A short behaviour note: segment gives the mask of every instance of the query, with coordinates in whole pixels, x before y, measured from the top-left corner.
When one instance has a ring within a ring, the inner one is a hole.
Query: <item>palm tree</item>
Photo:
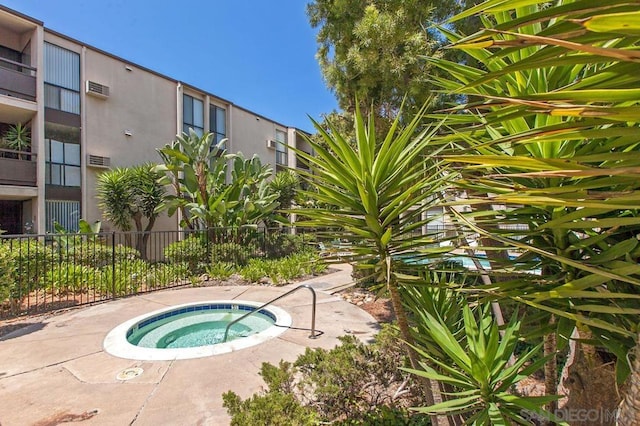
[[[321,143],[308,139],[316,154],[312,156],[300,151],[296,152],[310,164],[311,172],[300,172],[311,188],[318,192],[303,191],[304,195],[314,198],[326,208],[297,209],[291,211],[308,218],[299,225],[332,229],[351,242],[353,254],[349,260],[369,265],[376,280],[384,284],[389,294],[402,337],[410,346],[413,342],[409,322],[399,290],[401,270],[407,269],[402,260],[409,255],[416,261],[429,254],[428,246],[434,242],[429,236],[421,235],[420,231],[427,221],[422,219],[422,211],[438,200],[437,195],[445,191],[448,177],[440,168],[440,164],[430,157],[440,151],[429,144],[438,128],[419,129],[419,118],[415,119],[400,131],[398,117],[383,140],[377,140],[372,114],[367,123],[358,109],[355,115],[355,135],[342,134],[332,127],[328,133],[314,120],[314,126],[322,138]],[[429,403],[434,401],[432,384],[427,380],[425,392]],[[420,363],[414,350],[407,350],[414,369]]]

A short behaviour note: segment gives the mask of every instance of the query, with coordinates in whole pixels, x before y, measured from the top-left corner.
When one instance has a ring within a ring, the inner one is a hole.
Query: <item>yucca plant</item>
[[[638,305],[640,278],[638,233],[640,220],[636,206],[640,192],[639,167],[640,75],[634,62],[640,61],[637,2],[615,0],[597,4],[587,0],[546,3],[524,0],[514,4],[500,0],[489,0],[455,17],[453,21],[478,13],[487,29],[467,38],[442,28],[455,47],[471,55],[483,65],[482,70],[433,58],[433,63],[449,72],[449,77],[437,80],[444,89],[465,96],[469,102],[453,110],[455,114],[449,121],[453,134],[443,139],[458,142],[459,151],[445,160],[461,167],[462,178],[456,184],[470,196],[464,203],[486,207],[458,220],[483,235],[521,252],[523,263],[541,270],[541,277],[529,274],[479,290],[506,297],[548,313],[550,319],[559,318],[558,327],[566,330],[567,320],[588,328],[594,340],[617,355],[618,381],[623,381],[628,374],[627,354],[633,345],[640,317]]]
[[[487,305],[477,307],[475,314],[466,303],[462,309],[464,332],[457,335],[452,332],[448,323],[441,317],[424,311],[425,320],[421,322],[425,330],[448,358],[447,362],[435,356],[431,352],[416,348],[419,353],[439,368],[437,369],[425,363],[421,363],[421,369],[406,369],[414,374],[451,385],[456,391],[452,392],[450,400],[428,407],[420,408],[416,411],[432,414],[465,414],[466,424],[481,425],[530,424],[531,418],[550,419],[559,424],[567,424],[557,420],[554,415],[543,410],[542,406],[547,402],[560,398],[556,396],[527,397],[514,394],[512,390],[516,383],[538,370],[546,360],[542,357],[534,359],[542,347],[541,344],[519,355],[516,362],[510,365],[510,360],[513,356],[516,348],[520,323],[515,316],[501,333]]]
[[[422,220],[422,213],[444,193],[450,177],[433,157],[441,148],[431,145],[438,126],[421,130],[417,117],[403,129],[399,129],[400,119],[396,119],[383,140],[377,140],[372,114],[366,121],[359,110],[356,110],[354,135],[343,134],[332,127],[327,132],[315,121],[314,125],[322,140],[320,144],[308,139],[315,152],[314,157],[301,151],[296,151],[310,166],[311,172],[301,174],[315,192],[307,191],[306,195],[315,199],[327,208],[297,209],[293,211],[308,219],[299,225],[333,230],[332,234],[350,242],[347,248],[351,254],[342,253],[341,258],[369,267],[377,282],[382,283],[390,296],[402,337],[407,342],[413,341],[399,291],[398,267],[406,267],[404,260],[408,255],[414,260],[444,251],[427,235],[422,235],[421,230],[428,220]],[[408,352],[413,366],[418,366],[418,358],[413,350]],[[427,398],[432,399],[430,382],[426,388]]]

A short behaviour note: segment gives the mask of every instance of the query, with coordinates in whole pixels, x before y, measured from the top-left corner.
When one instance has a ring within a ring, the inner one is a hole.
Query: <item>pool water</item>
[[[476,265],[473,259],[469,257],[465,256],[453,256],[445,259],[452,262],[458,263],[467,269],[472,270],[477,270]],[[484,270],[492,270],[491,265],[489,260],[483,255],[477,255],[476,259]],[[407,264],[418,264],[418,265],[431,263],[434,260],[430,259],[418,259],[418,260],[409,258],[404,260]],[[538,268],[532,270],[526,271],[522,271],[525,272],[540,275],[542,271]],[[515,261],[518,257],[510,255],[509,258],[512,262],[512,266],[516,266],[518,264]]]
[[[248,311],[237,309],[210,309],[206,311],[196,311],[180,313],[166,318],[161,318],[142,325],[138,324],[131,328],[127,336],[128,342],[139,347],[164,349],[171,348],[189,348],[212,345],[222,343],[227,325],[248,312]],[[256,312],[230,327],[227,341],[249,336],[265,330],[274,325],[275,319],[260,312]]]
[[[449,259],[449,260],[454,262],[461,263],[463,267],[470,269],[475,269],[476,266],[472,258],[460,256],[456,256]],[[484,269],[491,269],[489,260],[481,258],[476,258]]]

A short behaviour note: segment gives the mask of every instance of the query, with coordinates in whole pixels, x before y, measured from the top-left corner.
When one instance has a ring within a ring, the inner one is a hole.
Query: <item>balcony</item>
[[[8,149],[0,148],[0,185],[25,186],[35,187],[37,184],[37,169],[36,154],[29,152],[12,150]]]
[[[35,102],[36,98],[36,69],[28,65],[0,57],[0,94]]]

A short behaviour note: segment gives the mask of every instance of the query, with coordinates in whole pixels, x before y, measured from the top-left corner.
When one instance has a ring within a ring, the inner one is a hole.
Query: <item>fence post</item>
[[[263,257],[266,258],[268,257],[267,250],[267,241],[268,227],[265,226],[263,230],[263,245],[262,249],[263,253]]]
[[[112,299],[116,299],[116,285],[115,266],[116,252],[115,247],[116,247],[115,243],[116,233],[114,230],[112,233],[112,257],[111,261],[112,275]]]
[[[206,247],[207,259],[206,257],[205,261],[207,264],[211,263],[212,259],[211,254],[210,240],[214,231],[209,227],[206,227],[205,235],[206,241]]]

